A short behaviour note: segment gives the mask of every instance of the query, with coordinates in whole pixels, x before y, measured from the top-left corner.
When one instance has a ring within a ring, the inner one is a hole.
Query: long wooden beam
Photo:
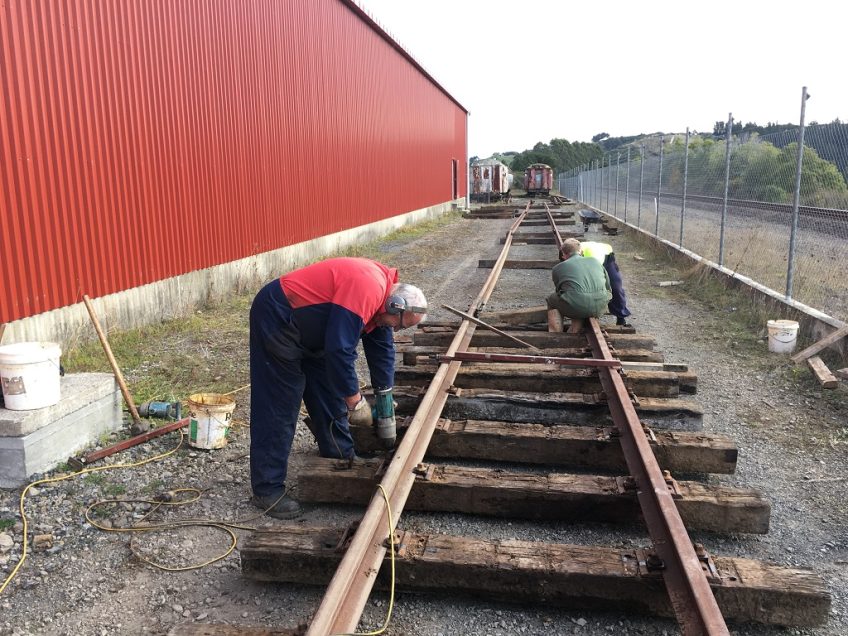
[[[582,426],[552,425],[475,420],[453,420],[441,419],[437,426],[427,450],[427,457],[512,462],[608,471],[626,472],[626,464],[615,429],[609,427],[597,428]],[[675,472],[734,473],[739,451],[734,442],[726,436],[702,433],[663,431],[650,432],[649,437],[653,451],[661,468]],[[350,426],[357,453],[381,453],[383,449],[371,426]],[[398,420],[398,435],[402,436],[407,428],[404,418]]]
[[[645,550],[592,546],[582,546],[512,540],[493,540],[399,531],[399,547],[396,553],[396,586],[398,590],[446,595],[469,595],[486,600],[540,604],[567,609],[636,612],[668,617],[672,613],[660,573],[648,568]],[[796,627],[815,627],[828,621],[832,598],[824,581],[810,570],[782,567],[748,559],[704,556],[709,584],[726,619]],[[342,529],[291,524],[255,531],[240,548],[243,575],[254,580],[316,585],[326,584],[346,550]],[[374,577],[378,588],[387,590],[390,580],[388,557]],[[551,625],[551,633],[561,633],[567,626]]]
[[[507,330],[507,332],[541,349],[583,348],[587,346],[587,341],[585,336],[581,334],[518,331],[514,333]],[[609,333],[608,342],[616,349],[653,349],[656,343],[653,337],[637,334]],[[413,333],[413,344],[419,346],[438,346],[445,347],[449,345],[453,337],[453,333],[449,331],[435,333],[418,330]],[[512,347],[513,343],[509,339],[488,331],[479,331],[474,334],[470,347]]]
[[[505,391],[493,389],[459,389],[454,391],[442,410],[442,416],[453,420],[470,419],[589,426],[599,426],[599,420],[608,416],[608,406],[602,394],[556,393]],[[650,427],[663,430],[700,431],[703,427],[703,409],[697,401],[689,398],[654,398],[640,397],[635,407],[641,422]],[[414,412],[421,399],[421,388],[396,386],[393,395],[398,404],[398,413],[406,415]]]
[[[552,365],[503,363],[475,363],[461,367],[454,384],[458,387],[480,389],[496,389],[518,391],[562,392],[573,393],[600,393],[603,389],[596,369],[563,367]],[[638,397],[671,398],[678,397],[681,392],[696,393],[697,377],[694,373],[678,373],[662,371],[627,371],[626,384]],[[427,386],[433,378],[433,369],[427,366],[400,367],[395,370],[395,383],[407,386]]]
[[[456,512],[498,517],[575,522],[635,523],[642,517],[635,484],[623,477],[549,472],[526,472],[437,464],[418,467],[416,480],[406,503],[406,509],[433,512]],[[689,529],[728,533],[767,533],[769,525],[770,504],[755,490],[705,484],[698,482],[676,482],[668,486],[680,515]],[[298,474],[298,498],[303,502],[365,505],[371,499],[376,485],[375,474],[382,461],[377,459],[356,461],[346,470],[340,469],[338,460],[313,457],[305,459]]]
[[[644,349],[624,349],[617,352],[620,360],[625,367],[628,363],[654,363],[660,365],[656,370],[675,371],[675,372],[688,371],[688,366],[684,364],[673,363],[663,364],[664,358],[662,353]],[[420,364],[437,364],[432,356],[445,353],[443,348],[434,346],[419,346],[403,344],[395,345],[396,352],[402,356],[404,365],[414,366]],[[575,348],[567,349],[552,349],[546,348],[543,355],[562,357],[591,357],[591,354],[584,349]],[[497,347],[470,347],[468,351],[483,353],[498,353],[515,354],[518,350],[513,348]]]

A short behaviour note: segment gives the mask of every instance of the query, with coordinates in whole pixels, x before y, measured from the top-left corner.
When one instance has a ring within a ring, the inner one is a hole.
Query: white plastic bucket
[[[769,351],[777,353],[792,353],[796,348],[799,325],[798,321],[788,320],[771,320],[767,321]]]
[[[215,449],[224,447],[227,443],[231,420],[236,404],[234,399],[225,395],[210,393],[192,394],[187,401],[189,409],[189,444],[194,447],[205,449]]]
[[[8,410],[32,410],[54,405],[60,401],[60,362],[61,350],[58,344],[47,342],[23,342],[0,346],[0,380],[5,406]]]

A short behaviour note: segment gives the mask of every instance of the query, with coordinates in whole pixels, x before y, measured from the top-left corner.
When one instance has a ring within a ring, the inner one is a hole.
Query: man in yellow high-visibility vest
[[[611,245],[603,242],[581,242],[581,252],[584,257],[592,257],[602,264],[608,275],[613,298],[608,303],[608,311],[615,316],[617,325],[630,326],[626,319],[631,313],[627,306],[626,295],[624,290],[622,277]]]

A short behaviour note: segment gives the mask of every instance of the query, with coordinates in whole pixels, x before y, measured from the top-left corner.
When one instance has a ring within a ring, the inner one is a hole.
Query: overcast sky
[[[807,103],[806,122],[848,121],[848,31],[848,5],[839,0],[811,0],[789,3],[782,0],[625,1],[619,0],[529,0],[525,2],[494,0],[357,0],[372,16],[469,111],[469,155],[482,157],[509,150],[520,151],[554,138],[588,142],[598,132],[619,136],[656,132],[709,131],[732,111],[735,121],[799,123],[802,86],[807,86],[811,97]]]

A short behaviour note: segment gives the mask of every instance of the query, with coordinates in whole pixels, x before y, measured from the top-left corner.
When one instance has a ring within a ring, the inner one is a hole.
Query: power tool
[[[154,417],[164,419],[181,420],[181,404],[179,401],[171,403],[160,401],[149,401],[141,404],[138,408],[139,416],[147,418]]]
[[[395,416],[393,396],[391,387],[375,389],[376,404],[373,412],[376,429],[376,433],[377,437],[386,449],[392,449],[396,441],[396,420]]]

